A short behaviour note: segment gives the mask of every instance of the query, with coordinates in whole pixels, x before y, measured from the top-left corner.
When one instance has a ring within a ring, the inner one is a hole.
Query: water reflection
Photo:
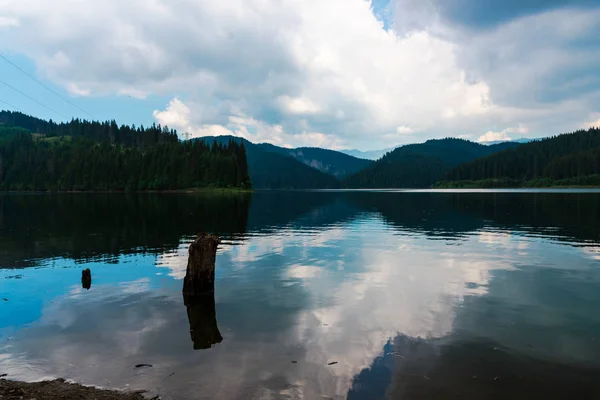
[[[97,259],[105,263],[116,263],[119,255],[143,253],[159,254],[178,247],[182,235],[192,236],[202,231],[215,233],[229,240],[236,240],[245,233],[251,198],[249,194],[229,195],[215,195],[211,194],[195,196],[134,194],[59,194],[55,195],[0,195],[0,233],[3,250],[0,254],[0,262],[3,268],[29,267],[52,258],[63,257],[84,262]]]
[[[201,295],[183,295],[190,327],[190,332],[194,350],[205,349],[211,348],[212,346],[221,342],[223,338],[218,328],[217,324],[214,293]]]
[[[433,340],[400,335],[385,344],[383,353],[375,359],[371,366],[361,371],[354,379],[347,398],[354,399],[388,398],[393,399],[456,399],[529,399],[533,398],[546,399],[596,399],[600,393],[600,387],[597,383],[599,368],[585,365],[569,365],[514,352],[498,343],[475,338],[470,339],[451,337],[440,340]]]
[[[166,398],[354,398],[531,398],[536,396],[593,398],[600,392],[593,376],[600,375],[600,314],[600,272],[597,261],[600,198],[594,194],[548,194],[256,193],[246,202],[227,200],[212,203],[224,221],[214,220],[213,231],[228,232],[218,252],[214,294],[185,300],[183,312],[181,292],[187,264],[187,250],[200,221],[176,223],[164,233],[166,248],[149,245],[142,227],[146,226],[160,240],[157,228],[171,223],[137,220],[124,250],[112,256],[112,264],[104,261],[102,239],[95,251],[91,240],[84,241],[85,253],[96,256],[79,258],[59,228],[39,223],[48,245],[31,247],[31,253],[2,254],[16,265],[39,267],[19,269],[20,279],[5,279],[16,275],[15,270],[1,269],[2,294],[11,298],[0,307],[0,372],[31,380],[46,376],[62,376],[102,386],[148,389]],[[161,200],[147,200],[158,207],[153,217],[166,219],[173,203],[181,206],[177,216],[202,208],[202,198],[175,201],[169,197],[161,210]],[[94,290],[84,294],[73,273],[89,267],[94,270]],[[0,245],[9,250],[15,241],[11,226],[4,225]],[[88,227],[91,236],[109,234],[98,227],[105,223],[100,217]],[[245,226],[233,224],[234,215],[246,215]],[[154,368],[134,369],[135,364],[150,363]],[[248,207],[246,214],[239,209],[240,203]],[[132,233],[142,228],[141,239]]]

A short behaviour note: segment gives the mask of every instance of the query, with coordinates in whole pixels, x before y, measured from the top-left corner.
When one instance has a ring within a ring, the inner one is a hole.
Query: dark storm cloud
[[[499,24],[505,23],[513,19],[561,8],[600,8],[600,1],[596,0],[433,0],[436,8],[443,18],[449,22],[477,29],[493,27]]]
[[[496,103],[524,107],[558,102],[593,95],[600,90],[600,23],[600,8],[583,12],[579,10],[565,9],[547,13],[541,13],[513,20],[495,28],[476,35],[460,34],[459,60],[466,70],[469,78],[475,80],[485,80],[492,88],[492,98]]]
[[[464,71],[467,82],[483,82],[487,85],[491,102],[497,106],[525,110],[549,110],[555,107],[563,112],[550,112],[544,120],[549,121],[559,114],[558,123],[548,124],[539,132],[578,129],[584,122],[584,115],[595,115],[600,94],[600,0],[508,0],[504,1],[488,0],[396,0],[394,30],[401,36],[411,35],[420,31],[426,31],[439,38],[454,43],[457,63]],[[518,121],[531,131],[538,130],[542,124],[522,115]]]

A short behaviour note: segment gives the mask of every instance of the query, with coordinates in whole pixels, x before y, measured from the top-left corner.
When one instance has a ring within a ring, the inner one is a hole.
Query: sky
[[[456,137],[484,141],[542,137],[600,125],[600,0],[128,0],[1,0],[0,9],[0,85],[0,109],[18,110],[46,119],[113,119],[122,124],[148,125],[155,122],[177,129],[185,137],[230,134],[283,146],[316,146],[337,149],[351,148],[373,150],[435,138]]]

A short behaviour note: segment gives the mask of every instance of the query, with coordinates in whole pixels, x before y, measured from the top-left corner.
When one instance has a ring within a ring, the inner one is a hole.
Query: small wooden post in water
[[[186,275],[184,279],[183,291],[184,295],[197,295],[209,293],[214,291],[215,264],[217,247],[221,240],[217,236],[206,233],[201,233],[195,241],[189,246],[189,254]]]
[[[190,246],[187,268],[182,291],[190,325],[190,333],[195,349],[207,349],[223,340],[218,328],[215,309],[214,286],[216,252],[220,239],[216,236],[202,232]]]
[[[82,271],[82,287],[87,290],[89,290],[91,287],[92,281],[91,270],[88,268]]]

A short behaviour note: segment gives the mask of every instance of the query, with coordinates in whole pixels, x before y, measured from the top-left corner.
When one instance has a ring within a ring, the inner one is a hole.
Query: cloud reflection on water
[[[14,377],[33,379],[49,376],[63,376],[94,385],[151,389],[168,398],[177,394],[178,398],[317,398],[321,395],[345,399],[357,376],[396,346],[403,340],[416,340],[431,344],[463,338],[481,338],[539,358],[549,353],[555,361],[591,363],[600,352],[577,327],[567,328],[570,323],[585,323],[587,332],[600,324],[590,306],[598,303],[592,292],[600,283],[594,257],[581,257],[592,249],[567,246],[547,237],[524,236],[520,231],[487,227],[460,234],[460,243],[406,228],[392,230],[390,223],[372,213],[362,213],[353,219],[310,228],[286,226],[264,235],[250,234],[243,242],[222,245],[217,257],[216,318],[223,342],[207,350],[193,351],[189,331],[189,321],[180,293],[187,260],[187,238],[176,250],[157,255],[153,268],[140,267],[133,256],[100,273],[91,291],[69,290],[45,304],[37,321],[21,328],[1,351],[0,367]],[[141,362],[155,365],[150,369],[138,370],[133,367]],[[438,353],[434,348],[426,353],[433,364]],[[557,292],[565,305],[551,297]],[[168,277],[155,276],[168,270]]]

